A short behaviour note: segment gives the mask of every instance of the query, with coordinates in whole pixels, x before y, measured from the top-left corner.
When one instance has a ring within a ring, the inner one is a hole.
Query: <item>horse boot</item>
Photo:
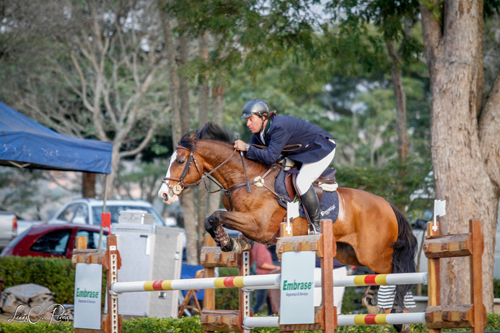
[[[311,221],[315,227],[318,234],[320,231],[320,220],[321,218],[319,200],[312,185],[305,194],[300,196],[302,203],[304,206]]]

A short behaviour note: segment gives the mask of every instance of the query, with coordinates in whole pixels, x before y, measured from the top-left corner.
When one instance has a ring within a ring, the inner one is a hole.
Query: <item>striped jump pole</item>
[[[425,324],[425,312],[420,313],[408,313],[374,314],[345,315],[338,316],[338,326],[348,326],[371,325],[382,325],[387,324],[391,325],[406,324]]]
[[[111,290],[116,293],[153,291],[168,290],[187,290],[208,289],[231,288],[236,288],[262,286],[277,286],[279,289],[280,278],[280,274],[269,274],[265,275],[245,276],[222,277],[216,278],[181,279],[175,280],[140,281],[128,282],[119,282],[115,283],[111,286]]]
[[[266,275],[241,276],[210,278],[171,280],[143,281],[129,282],[116,282],[111,286],[111,290],[116,293],[153,291],[168,290],[213,289],[224,288],[246,288],[247,290],[258,289],[280,289],[281,274],[268,274]],[[333,284],[337,287],[370,286],[371,285],[392,285],[415,284],[427,284],[427,273],[402,273],[398,274],[386,274],[347,276],[335,280]],[[315,287],[321,287],[321,278],[315,281]]]
[[[349,326],[372,325],[382,325],[386,324],[390,325],[407,324],[425,324],[425,313],[399,313],[395,314],[370,314],[348,315],[339,315],[337,322],[338,326]],[[243,326],[248,328],[267,327],[279,327],[279,317],[248,317],[243,320]]]

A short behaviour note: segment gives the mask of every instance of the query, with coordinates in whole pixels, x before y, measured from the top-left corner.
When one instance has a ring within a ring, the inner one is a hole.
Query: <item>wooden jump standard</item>
[[[227,331],[232,332],[237,331],[244,332],[243,325],[243,318],[251,316],[250,307],[250,293],[239,287],[239,310],[215,310],[215,289],[205,289],[204,295],[203,310],[200,316],[201,325],[205,333],[217,331]],[[204,244],[201,251],[200,260],[205,272],[205,278],[215,278],[215,267],[238,267],[240,277],[219,278],[214,280],[214,284],[224,287],[228,287],[241,285],[243,278],[250,275],[251,258],[250,251],[244,251],[240,255],[230,252],[222,252],[220,248],[216,246],[215,242],[210,235],[205,235]]]
[[[486,322],[486,313],[482,298],[482,268],[481,259],[484,248],[484,243],[479,220],[473,218],[470,222],[470,233],[457,235],[439,236],[439,225],[437,230],[432,230],[432,224],[428,223],[428,235],[424,245],[424,251],[429,261],[428,283],[429,305],[425,313],[425,323],[432,333],[440,332],[442,328],[470,327],[474,333],[482,333]],[[205,306],[202,315],[202,326],[206,332],[219,331],[235,331],[248,332],[253,327],[278,327],[285,332],[318,329],[328,332],[333,332],[337,325],[359,325],[403,323],[424,323],[423,313],[401,314],[340,316],[337,321],[336,309],[333,305],[333,261],[324,258],[332,258],[335,253],[335,243],[326,235],[333,235],[331,231],[332,224],[322,222],[322,235],[294,236],[283,233],[286,224],[282,224],[282,237],[278,240],[277,252],[280,257],[283,252],[296,251],[315,251],[317,257],[321,257],[322,275],[322,306],[315,308],[315,324],[279,325],[279,317],[252,317],[248,298],[240,297],[240,310],[231,313],[215,309],[215,289],[205,289]],[[205,279],[190,279],[194,280],[213,280],[214,286],[204,288],[259,286],[275,287],[276,277],[267,276],[265,281],[254,281],[258,276],[249,277],[250,254],[248,253],[243,265],[238,265],[237,254],[225,253],[207,246],[202,253],[202,260],[206,268]],[[116,246],[116,236],[112,235],[108,237],[108,250],[86,250],[86,237],[79,238],[73,257],[73,263],[93,263],[102,264],[108,271],[107,289],[111,297],[108,297],[108,308],[111,312],[103,323],[102,330],[75,329],[75,333],[105,331],[109,333],[121,331],[121,319],[118,314],[116,293],[110,291],[125,283],[117,283],[117,271],[122,264]],[[471,264],[471,305],[440,305],[439,258],[470,256]],[[121,292],[136,291],[171,290],[174,282],[184,280],[128,282],[139,286],[133,288],[125,287]],[[376,285],[388,283],[390,275],[357,276],[351,281],[338,284],[349,285]],[[240,267],[240,276],[210,279],[214,275],[213,268],[222,265],[229,267]],[[423,276],[415,276],[408,280],[425,278]],[[245,292],[240,287],[240,295]]]
[[[439,223],[435,223],[437,227],[433,229],[434,223],[428,222],[427,227],[427,234],[423,249],[428,260],[428,306],[426,312],[426,323],[430,333],[440,333],[442,328],[472,328],[471,333],[483,333],[486,322],[486,310],[483,302],[482,271],[482,255],[484,251],[484,239],[481,229],[481,221],[477,219],[469,219],[469,233],[452,235],[440,235]],[[471,304],[465,305],[441,305],[440,262],[441,258],[470,256],[470,270]]]

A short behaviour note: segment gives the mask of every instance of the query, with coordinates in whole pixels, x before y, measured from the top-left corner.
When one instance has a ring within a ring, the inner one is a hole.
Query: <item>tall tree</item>
[[[113,190],[113,177],[122,158],[136,155],[147,146],[171,108],[166,104],[165,80],[165,54],[161,49],[161,35],[158,29],[159,16],[153,1],[139,1],[121,2],[89,0],[82,2],[55,0],[48,4],[39,5],[43,17],[38,19],[25,34],[25,38],[38,38],[37,49],[43,52],[35,54],[36,62],[25,68],[24,63],[17,63],[16,71],[17,85],[24,88],[14,90],[16,108],[61,133],[84,138],[95,138],[113,143],[112,173],[108,180],[107,189]],[[50,22],[48,33],[44,30],[46,22]]]
[[[462,233],[468,231],[468,219],[473,218],[481,218],[485,244],[483,259],[483,297],[488,313],[493,311],[493,281],[494,246],[500,188],[500,150],[498,144],[500,140],[500,78],[498,77],[483,104],[483,71],[482,35],[483,25],[483,1],[466,0],[460,1],[447,0],[443,1],[427,0],[421,3],[423,33],[425,44],[425,51],[431,82],[432,101],[431,105],[432,125],[432,157],[437,199],[447,199],[447,215],[443,218],[442,229],[443,233]],[[447,303],[466,304],[469,296],[468,263],[458,259],[449,259],[441,266],[442,300]]]
[[[209,121],[209,97],[210,91],[209,80],[209,76],[202,71],[199,75],[198,98],[198,116],[199,128]],[[207,207],[209,195],[204,185],[198,187],[198,208],[197,212],[198,214],[197,218],[198,224],[198,249],[201,249],[204,240],[205,230],[204,222],[207,217]],[[208,33],[205,33],[199,37],[199,55],[202,62],[206,66],[208,62]]]
[[[191,40],[186,33],[177,33],[178,21],[167,9],[171,2],[158,0],[157,3],[161,16],[161,24],[163,31],[165,48],[167,53],[168,61],[168,70],[170,82],[170,88],[172,104],[174,108],[172,112],[171,123],[173,135],[173,141],[174,147],[180,139],[182,135],[191,129],[192,114],[190,108],[190,94],[189,75],[186,69],[188,63],[191,59],[189,55],[190,45]],[[187,241],[186,254],[188,264],[194,265],[199,263],[198,246],[198,221],[196,216],[195,201],[195,190],[189,187],[180,198],[184,216],[184,225]]]

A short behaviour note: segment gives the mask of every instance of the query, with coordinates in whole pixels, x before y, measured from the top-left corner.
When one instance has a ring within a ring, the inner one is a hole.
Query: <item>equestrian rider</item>
[[[244,105],[241,119],[246,119],[247,125],[253,134],[252,138],[249,144],[239,140],[235,141],[234,148],[246,152],[246,157],[269,165],[273,164],[283,157],[287,157],[292,160],[302,164],[296,179],[296,184],[302,202],[311,220],[319,233],[320,217],[321,219],[319,201],[312,184],[323,172],[329,165],[334,158],[336,145],[331,134],[313,124],[291,116],[281,116],[275,115],[275,111],[271,112],[264,100],[254,99]],[[293,144],[296,150],[283,152],[283,148]],[[251,144],[266,146],[267,150],[259,149]]]

